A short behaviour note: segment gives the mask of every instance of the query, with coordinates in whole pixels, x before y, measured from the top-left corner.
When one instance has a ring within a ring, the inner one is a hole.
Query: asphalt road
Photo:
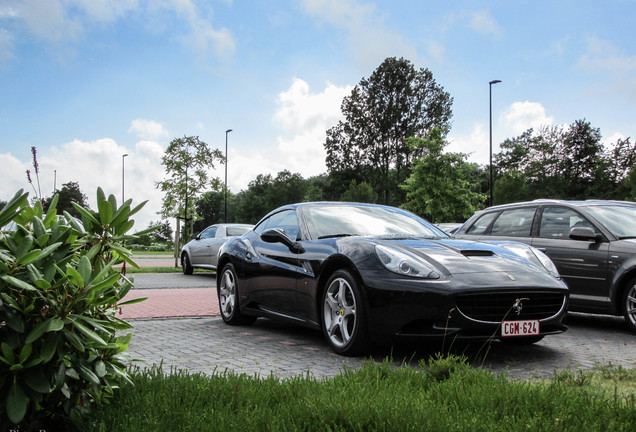
[[[253,325],[241,327],[226,326],[219,316],[191,316],[187,317],[132,319],[134,337],[130,345],[130,352],[134,358],[143,359],[138,365],[145,367],[162,364],[165,371],[176,368],[205,373],[224,371],[264,376],[274,375],[281,378],[310,374],[318,378],[331,377],[341,372],[346,367],[356,369],[369,359],[344,357],[333,354],[320,332],[266,319],[258,319]],[[568,315],[569,330],[561,335],[549,336],[535,344],[527,346],[510,346],[496,341],[491,344],[475,343],[471,345],[414,340],[400,340],[386,350],[373,354],[372,361],[383,361],[388,358],[396,365],[406,364],[414,366],[439,352],[449,352],[466,355],[471,365],[488,369],[498,373],[505,372],[512,379],[550,378],[556,371],[586,369],[608,365],[636,368],[636,335],[627,330],[623,320],[618,317],[582,314]],[[215,296],[214,277],[209,274],[186,276],[179,274],[137,274],[135,278],[135,290],[208,288],[210,296]]]

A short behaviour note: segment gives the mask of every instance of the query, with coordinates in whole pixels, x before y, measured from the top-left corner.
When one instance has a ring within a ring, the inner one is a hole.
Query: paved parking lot
[[[218,315],[218,304],[207,313],[191,313],[187,306],[178,306],[181,315],[172,315],[168,318],[131,318],[133,338],[129,351],[133,357],[144,360],[138,364],[143,367],[161,364],[166,371],[173,367],[190,371],[208,373],[228,371],[263,376],[274,375],[281,378],[310,374],[318,378],[333,377],[346,367],[355,369],[361,366],[366,359],[344,357],[333,354],[320,332],[259,318],[252,326],[234,327],[225,325]],[[453,344],[450,351],[459,354],[466,354],[473,366],[486,368],[498,373],[505,371],[514,379],[550,378],[556,371],[584,369],[611,364],[628,368],[636,368],[636,336],[627,330],[621,318],[580,314],[569,314],[570,330],[563,334],[549,337],[534,345],[522,347],[510,346],[495,342],[488,346],[482,343],[473,345]],[[163,275],[139,274],[136,278],[136,287],[130,294],[142,295],[154,292],[171,292],[176,296],[189,297],[196,288],[202,297],[215,298],[214,277],[210,274],[187,276],[176,274]],[[448,343],[444,347],[440,342],[420,341],[398,341],[394,346],[373,356],[372,361],[382,361],[389,356],[396,365],[405,364],[414,366],[440,351],[449,351]]]

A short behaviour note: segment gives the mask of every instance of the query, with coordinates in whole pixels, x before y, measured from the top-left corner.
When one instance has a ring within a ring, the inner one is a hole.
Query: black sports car
[[[224,244],[220,250],[218,260],[217,289],[222,318],[228,324],[247,324],[259,317],[279,318],[322,330],[332,349],[339,354],[358,355],[367,352],[372,343],[384,344],[396,336],[420,336],[490,338],[526,343],[536,342],[545,335],[563,332],[567,328],[563,323],[569,292],[551,261],[541,252],[527,245],[513,242],[485,243],[452,239],[439,229],[411,213],[393,207],[359,203],[303,203],[280,207],[264,217],[253,230]]]

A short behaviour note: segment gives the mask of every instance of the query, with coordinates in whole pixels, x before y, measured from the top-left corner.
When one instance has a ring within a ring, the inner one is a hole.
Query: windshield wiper
[[[636,239],[636,236],[623,236],[619,237],[619,240],[634,239]]]
[[[318,237],[318,239],[336,238],[341,237],[348,237],[354,235],[352,234],[345,233],[341,233],[339,234],[333,234],[321,236]]]

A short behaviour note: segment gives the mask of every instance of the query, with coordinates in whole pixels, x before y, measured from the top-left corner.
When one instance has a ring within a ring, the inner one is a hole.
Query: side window
[[[493,213],[488,213],[482,216],[467,230],[467,234],[476,235],[483,235],[486,231],[498,213],[492,212]]]
[[[491,235],[496,236],[527,237],[530,237],[531,233],[532,224],[536,210],[536,207],[528,207],[526,208],[522,208],[503,211],[494,223],[491,231]]]
[[[217,227],[210,227],[202,232],[199,237],[203,239],[208,238],[214,238],[216,235]]]
[[[299,227],[295,210],[286,210],[277,213],[265,220],[254,229],[260,236],[266,229],[281,228],[289,238],[294,241],[298,240],[299,232]]]
[[[594,229],[593,225],[579,213],[568,208],[560,207],[548,207],[544,208],[540,226],[539,236],[543,238],[558,239],[569,239],[570,230],[575,227],[588,227]]]

